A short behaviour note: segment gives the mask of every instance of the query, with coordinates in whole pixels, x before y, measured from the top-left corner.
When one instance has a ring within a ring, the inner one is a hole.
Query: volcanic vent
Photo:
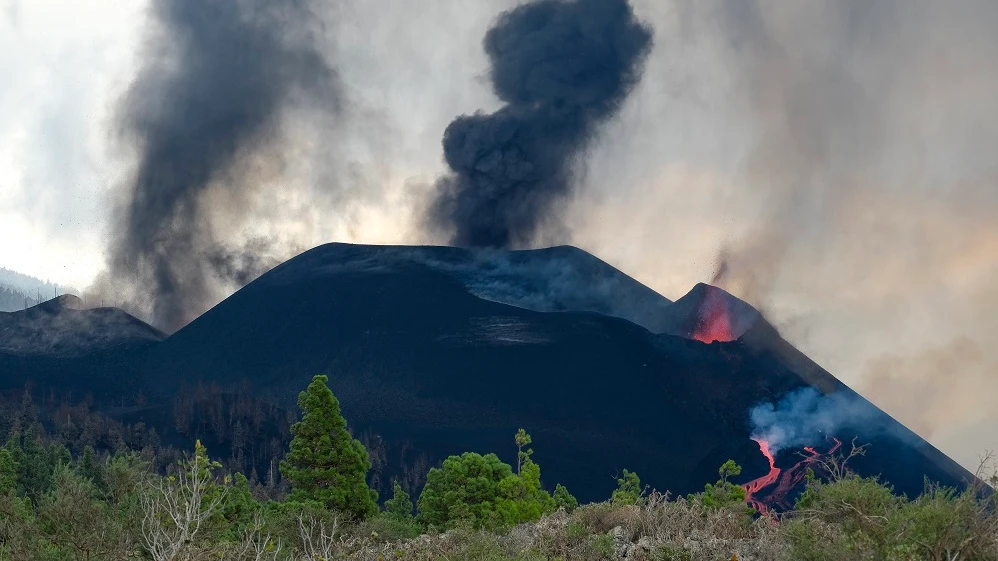
[[[719,288],[699,282],[692,290],[674,303],[670,309],[671,315],[667,333],[697,340],[705,343],[734,341],[743,335],[755,322],[759,317],[759,313],[750,305]]]

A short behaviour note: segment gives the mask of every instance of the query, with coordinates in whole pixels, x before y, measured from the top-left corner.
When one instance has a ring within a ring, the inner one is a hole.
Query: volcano
[[[719,288],[699,282],[692,290],[674,303],[662,318],[663,326],[659,331],[694,339],[704,343],[735,341],[743,335],[759,319],[760,314],[748,304]]]
[[[165,338],[164,334],[138,319],[116,308],[108,307],[85,309],[81,299],[73,295],[66,294],[24,310],[13,312],[0,312],[0,352],[13,355],[74,356],[96,352],[122,345],[160,341]]]
[[[92,394],[96,406],[112,410],[141,393],[148,405],[130,414],[180,444],[201,437],[215,454],[236,457],[234,437],[180,417],[193,395],[210,387],[234,400],[254,398],[293,417],[296,396],[315,374],[326,373],[353,431],[372,452],[372,483],[385,497],[395,477],[416,492],[427,469],[453,453],[494,452],[514,463],[513,435],[521,426],[533,435],[535,458],[549,487],[562,482],[583,502],[607,499],[622,469],[634,470],[653,488],[686,494],[716,480],[718,467],[729,458],[741,464],[754,502],[779,508],[790,500],[801,482],[795,479],[803,449],[785,449],[768,456],[753,437],[748,411],[803,387],[848,398],[866,410],[861,422],[843,424],[836,439],[869,443],[869,452],[852,466],[863,475],[880,475],[902,493],[919,494],[925,477],[950,486],[970,481],[970,473],[854,392],[794,348],[752,307],[716,287],[702,284],[674,303],[590,254],[571,246],[525,251],[475,251],[444,247],[378,246],[327,244],[305,252],[268,272],[165,340],[127,318],[112,323],[134,325],[129,337],[111,346],[98,337],[91,350],[12,352],[24,335],[15,326],[0,332],[0,387],[21,392],[27,379],[41,392],[48,386]],[[288,443],[277,434],[255,434],[253,464],[239,467],[262,473]],[[814,446],[828,452],[827,437],[815,434]],[[780,469],[771,482],[749,483],[769,476]]]

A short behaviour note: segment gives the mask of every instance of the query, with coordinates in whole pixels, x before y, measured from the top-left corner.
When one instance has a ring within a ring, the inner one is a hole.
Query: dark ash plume
[[[223,205],[229,213],[251,200],[262,182],[246,173],[248,158],[275,146],[281,123],[281,112],[293,103],[313,103],[328,111],[336,108],[339,95],[337,76],[316,47],[316,19],[309,0],[170,0],[150,3],[151,24],[141,69],[123,99],[119,117],[120,129],[139,152],[139,164],[118,217],[107,282],[117,291],[128,290],[144,299],[158,328],[175,331],[213,302],[219,255],[229,235],[239,224],[214,219],[212,211]],[[220,196],[212,196],[212,190],[224,188]]]
[[[612,116],[640,77],[642,64],[652,44],[652,31],[636,19],[627,0],[539,0],[504,12],[483,40],[491,64],[490,75],[495,93],[506,105],[493,114],[462,115],[450,124],[445,131],[443,143],[445,158],[453,173],[437,181],[438,194],[428,217],[433,226],[453,229],[452,244],[463,246],[505,247],[530,242],[543,220],[551,218],[553,207],[571,192],[571,165],[593,137],[597,126]]]
[[[219,246],[212,249],[206,249],[204,253],[205,263],[218,278],[230,281],[239,286],[243,286],[251,282],[261,275],[290,257],[309,248],[298,246],[286,247],[275,243],[271,240],[266,238],[254,238],[249,240],[242,246],[235,250]]]

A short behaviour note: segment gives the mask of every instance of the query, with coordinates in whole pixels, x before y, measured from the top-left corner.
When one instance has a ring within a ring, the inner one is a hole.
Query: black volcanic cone
[[[170,405],[182,387],[218,387],[295,410],[294,399],[315,374],[325,373],[355,434],[369,445],[375,463],[372,479],[384,494],[395,476],[417,491],[426,470],[448,456],[468,451],[496,452],[507,462],[515,461],[514,434],[519,427],[530,432],[546,486],[563,483],[583,502],[608,499],[621,469],[633,470],[656,489],[692,493],[716,479],[719,465],[730,458],[745,466],[744,480],[763,475],[768,465],[752,439],[749,410],[805,387],[850,398],[864,411],[862,426],[842,425],[839,439],[872,442],[868,455],[854,465],[862,475],[880,475],[902,493],[919,494],[925,478],[956,486],[972,477],[951,460],[851,391],[790,346],[760,317],[737,341],[707,345],[683,337],[655,332],[597,309],[623,295],[684,318],[685,298],[673,305],[580,250],[475,253],[451,248],[406,248],[333,244],[317,247],[273,269],[163,342],[136,350],[118,365],[114,375],[137,382],[152,402]],[[552,288],[577,273],[580,280],[595,278],[584,270],[613,281],[590,294],[589,311],[567,311],[579,302]],[[105,374],[99,368],[80,361],[72,370],[79,381]],[[165,433],[173,427],[169,418],[149,417],[146,421]],[[229,442],[208,443],[221,458],[230,453]],[[777,455],[778,466],[795,460],[793,448]],[[534,309],[503,302],[533,303]],[[561,265],[546,269],[556,255]]]
[[[74,356],[129,343],[157,341],[164,339],[164,335],[153,327],[118,309],[107,307],[84,309],[82,300],[76,296],[65,294],[22,311],[10,312],[0,312],[0,352],[21,355],[47,355]]]
[[[689,338],[693,338],[696,333],[704,329],[706,324],[719,315],[724,316],[729,324],[730,340],[739,339],[753,324],[761,316],[753,307],[722,289],[703,283],[699,283],[685,295],[674,303],[669,309],[664,320],[661,332]]]

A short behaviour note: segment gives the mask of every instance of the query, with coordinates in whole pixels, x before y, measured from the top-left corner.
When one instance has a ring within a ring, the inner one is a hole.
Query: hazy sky
[[[730,268],[723,285],[764,310],[790,340],[828,369],[969,467],[984,450],[998,448],[998,243],[998,3],[988,1],[848,1],[828,2],[635,0],[635,10],[656,32],[641,83],[580,163],[575,195],[561,212],[566,227],[544,231],[535,244],[570,243],[587,249],[673,299],[712,277],[723,254]],[[458,114],[495,110],[500,104],[490,91],[481,39],[496,14],[515,3],[507,0],[329,1],[321,47],[339,76],[344,101],[340,112],[317,128],[310,114],[289,113],[283,120],[282,154],[260,153],[240,180],[262,182],[254,198],[218,211],[225,241],[237,245],[264,235],[291,251],[328,241],[419,243],[440,241],[419,227],[427,192],[444,169],[440,139],[447,124]],[[0,240],[0,266],[82,289],[105,269],[114,207],[136,166],[134,149],[117,131],[115,110],[142,63],[148,17],[144,1],[0,0]]]

